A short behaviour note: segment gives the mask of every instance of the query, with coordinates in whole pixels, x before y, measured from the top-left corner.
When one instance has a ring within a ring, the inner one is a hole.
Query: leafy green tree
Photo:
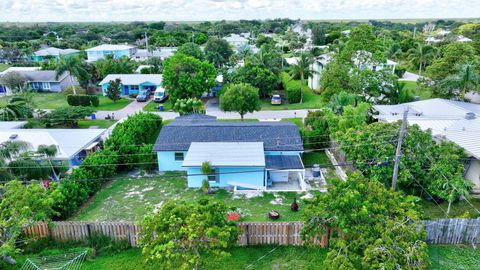
[[[304,210],[305,226],[302,232],[303,239],[308,242],[318,238],[326,232],[327,228],[333,228],[330,240],[330,249],[326,261],[327,269],[427,269],[429,265],[428,254],[428,248],[425,242],[425,231],[421,229],[420,213],[415,203],[416,198],[411,196],[404,196],[400,193],[390,190],[377,181],[367,179],[357,174],[353,174],[345,181],[334,179],[329,183],[329,193],[316,196],[306,204]]]
[[[17,92],[21,92],[23,87],[25,86],[26,82],[25,78],[19,73],[14,71],[12,71],[0,76],[0,83],[10,89],[15,93]]]
[[[81,59],[77,57],[65,57],[61,56],[58,61],[55,69],[56,75],[56,80],[66,72],[69,72],[69,78],[73,88],[73,94],[76,95],[76,82],[74,78],[78,78],[76,79],[82,78],[89,77],[88,73],[87,72],[83,67]]]
[[[213,65],[205,61],[201,61],[193,57],[184,55],[185,54],[177,53],[175,55],[165,60],[163,74],[163,85],[170,95],[170,98],[174,104],[177,99],[183,99],[193,97],[199,98],[203,93],[207,92],[215,86],[215,80],[217,73]]]
[[[158,261],[167,269],[197,269],[199,264],[201,254],[214,254],[217,256],[225,256],[229,254],[225,251],[236,243],[238,235],[238,231],[236,224],[226,219],[228,208],[222,203],[208,198],[204,198],[196,202],[174,201],[170,201],[166,203],[160,208],[158,212],[147,215],[142,223],[143,227],[142,234],[143,253],[146,255],[149,261]]]
[[[248,56],[247,59],[249,61],[254,65],[260,66],[269,70],[278,76],[282,70],[282,63],[283,59],[281,53],[278,48],[271,44],[263,44],[260,48],[260,50],[255,54]]]
[[[312,66],[314,59],[306,54],[302,53],[299,58],[296,64],[292,66],[292,69],[291,74],[295,77],[300,77],[300,82],[301,82],[300,86],[301,94],[300,103],[302,103],[303,102],[304,90],[303,88],[305,84],[305,79],[308,79],[308,77],[312,76],[317,72],[313,70]]]
[[[182,53],[188,56],[194,57],[199,60],[203,61],[205,58],[205,56],[200,46],[195,43],[193,43],[189,42],[191,43],[186,43],[179,47],[177,52],[180,53]]]
[[[426,75],[430,78],[434,80],[441,80],[452,74],[457,73],[457,66],[466,64],[474,62],[477,58],[475,50],[471,45],[467,43],[457,42],[453,42],[442,47],[440,51],[440,57],[436,58],[432,63],[426,70]]]
[[[205,47],[205,51],[206,59],[210,62],[214,64],[216,68],[220,68],[227,64],[230,58],[234,53],[229,44],[226,40],[214,37],[210,37]]]
[[[54,212],[52,208],[54,200],[50,192],[37,183],[32,183],[28,185],[24,185],[18,181],[11,181],[0,187],[3,191],[0,195],[0,256],[8,262],[14,264],[15,262],[11,256],[19,251],[17,248],[17,244],[23,232],[25,228],[39,221],[49,221]]]
[[[350,73],[349,84],[349,90],[354,93],[360,96],[364,99],[372,103],[389,103],[389,97],[391,93],[395,83],[397,81],[397,77],[389,70],[384,69],[379,71],[372,71],[371,69],[363,68],[353,68]]]
[[[410,89],[408,89],[406,83],[401,81],[395,80],[393,86],[388,88],[389,91],[387,92],[384,91],[383,93],[390,104],[399,104],[414,101],[415,98],[414,95]]]
[[[398,61],[401,56],[403,52],[402,49],[401,44],[397,43],[392,43],[388,48],[388,49],[386,53],[388,58]]]
[[[325,29],[318,25],[317,25],[312,28],[312,41],[313,45],[320,46],[325,45],[327,35]]]
[[[347,92],[343,91],[338,94],[334,94],[330,100],[330,102],[328,106],[333,112],[337,114],[341,114],[343,113],[343,109],[344,107],[349,105],[351,106],[355,106],[357,97],[355,94],[351,94]]]
[[[115,103],[117,101],[121,99],[121,91],[122,83],[120,79],[118,77],[117,79],[108,81],[110,82],[107,88],[105,93],[107,97]]]
[[[135,61],[131,60],[125,56],[118,59],[114,59],[113,56],[108,56],[104,59],[100,59],[95,62],[95,66],[98,73],[98,78],[104,78],[110,74],[133,74],[137,68],[137,64]]]
[[[84,119],[89,116],[96,111],[92,107],[75,106],[71,106],[69,107],[59,108],[52,111],[47,114],[42,120],[48,127],[53,126],[62,126],[72,128],[78,127],[78,121]]]
[[[272,72],[269,69],[247,62],[244,66],[239,68],[232,73],[228,77],[228,81],[232,83],[248,83],[255,87],[259,89],[260,97],[265,98],[271,95],[273,91],[277,88],[278,84],[278,77]]]
[[[350,67],[347,63],[342,62],[338,59],[334,58],[334,60],[327,65],[323,71],[320,81],[321,89],[321,96],[323,101],[328,102],[332,96],[348,89],[349,89],[349,77]]]
[[[204,105],[202,101],[196,98],[189,98],[187,99],[178,99],[175,103],[173,107],[173,110],[181,115],[185,115],[197,113],[204,114],[205,110]]]
[[[252,113],[252,112],[260,110],[261,106],[261,103],[259,98],[258,89],[248,84],[240,83],[242,84],[235,84],[229,85],[225,92],[220,96],[220,108],[224,111],[229,111],[238,112],[241,117],[242,122],[245,114],[249,112]]]
[[[463,100],[465,99],[465,95],[468,91],[472,91],[476,92],[480,91],[480,73],[476,70],[474,65],[468,63],[457,67],[457,72],[448,76],[439,82],[439,87],[433,89],[440,89],[440,93],[437,92],[439,95],[447,98],[458,97]]]
[[[416,46],[408,51],[408,59],[413,63],[418,66],[418,70],[420,75],[421,75],[426,66],[432,63],[432,62],[435,58],[437,54],[435,47],[418,42]]]

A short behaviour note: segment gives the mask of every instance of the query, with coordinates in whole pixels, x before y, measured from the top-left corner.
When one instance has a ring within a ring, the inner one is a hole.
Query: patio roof
[[[265,158],[266,165],[266,169],[275,170],[295,170],[304,169],[304,167],[299,155],[267,155]]]

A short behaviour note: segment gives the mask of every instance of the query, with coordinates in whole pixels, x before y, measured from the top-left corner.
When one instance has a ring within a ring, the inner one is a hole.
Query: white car
[[[163,88],[158,88],[154,93],[154,102],[158,102],[159,103],[165,101],[168,97],[168,96]]]
[[[274,105],[278,105],[282,104],[282,101],[280,95],[273,95],[271,99],[271,104]]]

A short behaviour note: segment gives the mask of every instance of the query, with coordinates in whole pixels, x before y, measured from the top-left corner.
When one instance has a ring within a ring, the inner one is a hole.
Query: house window
[[[31,85],[33,89],[40,89],[40,83],[36,82],[31,82]]]
[[[49,90],[51,89],[50,84],[49,82],[43,82],[42,85],[42,89]]]
[[[130,90],[137,91],[139,90],[139,86],[137,85],[131,85],[130,88]]]
[[[207,178],[210,183],[219,183],[219,179],[218,170],[216,169],[214,170],[213,170],[212,174],[208,175]]]
[[[175,161],[183,161],[184,159],[184,153],[182,152],[175,152],[174,157],[175,155]]]

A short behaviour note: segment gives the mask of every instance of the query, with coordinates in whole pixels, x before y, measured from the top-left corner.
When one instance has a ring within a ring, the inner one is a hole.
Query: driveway
[[[113,115],[115,120],[116,119],[121,119],[138,112],[142,111],[143,109],[149,102],[138,102],[135,100],[122,109],[115,111],[97,111],[96,114],[97,119],[105,119],[108,115],[112,116]]]

